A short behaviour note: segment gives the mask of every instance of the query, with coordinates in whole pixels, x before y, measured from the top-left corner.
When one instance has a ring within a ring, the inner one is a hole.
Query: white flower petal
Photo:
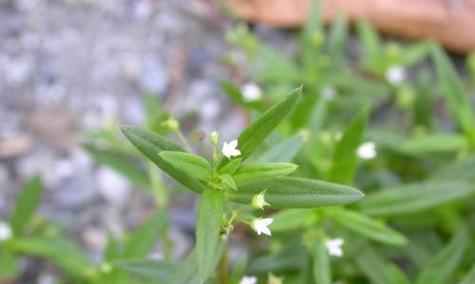
[[[245,276],[240,280],[239,284],[256,284],[257,282],[257,278],[253,276]]]
[[[260,100],[262,97],[262,92],[260,88],[254,83],[247,83],[249,84],[245,84],[241,89],[241,91],[243,98],[246,102],[250,102]]]
[[[252,223],[252,227],[256,232],[259,235],[263,234],[271,236],[271,232],[269,228],[267,227],[273,222],[273,218],[267,218],[261,219],[263,218],[257,218],[259,219],[255,219]]]
[[[374,142],[366,142],[362,144],[357,148],[357,154],[361,159],[365,159],[366,160],[375,158],[377,155],[376,146]]]
[[[241,155],[241,153],[239,149],[237,149],[238,144],[238,140],[235,139],[235,140],[230,141],[229,143],[225,142],[223,144],[222,151],[223,155],[229,158]]]
[[[341,247],[344,243],[344,240],[340,238],[335,238],[337,239],[331,239],[326,241],[325,244],[326,247],[329,254],[329,255],[339,257],[343,256],[343,251]]]
[[[1,222],[3,223],[0,223],[0,241],[5,241],[11,239],[12,235],[13,235],[12,230],[9,224],[5,223]]]

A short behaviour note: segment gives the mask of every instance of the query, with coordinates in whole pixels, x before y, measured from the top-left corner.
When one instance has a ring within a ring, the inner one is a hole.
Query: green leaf
[[[328,254],[327,249],[325,245],[325,240],[322,234],[319,234],[313,246],[311,251],[313,259],[313,276],[316,284],[331,284],[332,282],[330,262],[330,258]]]
[[[39,176],[33,176],[24,186],[22,191],[19,195],[16,202],[14,211],[11,218],[11,224],[13,233],[16,237],[23,233],[25,226],[34,214],[36,210],[39,205],[41,198],[43,189],[43,185],[41,180]]]
[[[89,154],[93,157],[93,159],[99,163],[106,165],[110,167],[120,174],[124,176],[141,188],[150,188],[149,180],[146,172],[138,167],[135,162],[130,156],[118,151],[109,150],[103,149],[98,148],[93,145],[85,145],[84,147]]]
[[[239,170],[233,176],[237,184],[242,183],[250,181],[269,178],[274,177],[282,176],[290,174],[295,171],[298,167],[297,165],[289,163],[261,163],[255,164],[245,165],[241,166]]]
[[[307,226],[311,224],[314,220],[315,215],[314,210],[310,209],[286,209],[288,210],[283,210],[272,215],[273,221],[269,227],[273,233],[288,231],[294,231]]]
[[[471,156],[463,160],[452,162],[433,172],[430,177],[431,180],[444,181],[465,181],[473,183],[475,182],[475,171],[473,170],[475,167],[475,156]]]
[[[464,254],[469,238],[469,234],[466,228],[462,227],[453,237],[449,243],[426,265],[417,278],[416,284],[427,284],[425,283],[438,284],[447,283],[451,275],[455,270],[460,262]]]
[[[163,261],[152,260],[148,259],[143,260],[121,261],[116,262],[112,263],[117,267],[134,275],[144,279],[152,280],[156,283],[170,283],[174,273],[175,273],[177,268],[174,264]]]
[[[238,186],[238,192],[233,192],[229,194],[230,200],[241,203],[248,204],[251,202],[253,196],[267,189],[265,196],[266,201],[274,208],[311,208],[330,205],[348,204],[356,201],[362,198],[363,194],[358,190],[348,186],[303,178],[287,177],[277,177],[279,178],[244,183]]]
[[[214,273],[216,252],[218,249],[220,237],[221,223],[224,210],[224,194],[222,191],[212,188],[207,188],[202,192],[198,207],[197,223],[196,230],[196,245],[199,277],[203,282],[207,279]]]
[[[467,142],[465,138],[461,135],[442,133],[434,133],[420,137],[415,137],[405,141],[400,147],[402,151],[410,154],[417,155],[436,153],[443,152],[453,152],[458,151],[467,147]]]
[[[112,233],[109,233],[108,236],[106,246],[104,249],[103,256],[105,261],[109,261],[109,262],[117,259],[121,256],[122,252],[122,250],[121,246],[117,240]]]
[[[254,258],[250,263],[248,269],[248,273],[253,274],[273,272],[299,270],[306,264],[307,260],[307,253],[304,247],[299,242],[291,241],[287,241],[281,250],[275,253],[269,255],[261,256]]]
[[[383,190],[368,195],[360,203],[362,211],[367,214],[377,216],[393,216],[424,211],[456,200],[460,200],[466,198],[474,193],[475,189],[467,183],[461,182],[451,182],[441,181],[439,182],[432,182],[409,184]]]
[[[198,180],[190,176],[181,170],[176,168],[159,156],[160,151],[175,151],[186,152],[184,149],[158,134],[142,129],[129,126],[122,126],[121,129],[124,134],[132,143],[139,150],[150,160],[173,178],[186,187],[198,193],[202,191],[203,187]]]
[[[359,39],[362,43],[364,52],[365,52],[364,57],[364,64],[368,67],[372,68],[377,62],[381,57],[382,53],[381,40],[376,32],[369,22],[365,21],[358,21],[356,25],[356,29],[358,34]]]
[[[258,157],[257,161],[262,163],[279,162],[291,162],[295,157],[298,153],[303,143],[303,135],[298,134],[288,138],[284,139],[277,144],[273,145],[265,151]]]
[[[18,266],[18,257],[13,252],[4,250],[0,250],[0,283],[10,283],[8,280],[14,279],[17,275],[19,271]]]
[[[199,262],[198,261],[197,248],[195,247],[188,255],[178,266],[171,282],[173,284],[201,284],[204,282],[200,279],[198,269]],[[211,264],[212,267],[216,267],[221,257],[222,252],[223,248],[223,243],[219,241],[218,247],[211,258],[213,262]]]
[[[241,164],[242,159],[240,158],[235,158],[237,159],[233,159],[227,164],[219,170],[219,173],[222,174],[226,174],[233,175],[239,168]]]
[[[405,47],[404,52],[401,53],[400,63],[402,66],[409,67],[419,63],[427,56],[429,55],[429,50],[427,42],[423,42],[419,43],[413,44],[411,46]]]
[[[267,111],[241,133],[238,139],[238,147],[241,152],[241,157],[243,161],[248,158],[251,154],[264,140],[272,131],[276,127],[280,124],[280,123],[291,111],[300,98],[301,92],[301,88],[298,88],[282,100]]]
[[[339,66],[345,63],[347,43],[348,37],[348,28],[347,19],[345,14],[340,12],[337,16],[331,27],[331,29],[328,41],[328,50],[332,59],[333,63],[337,66]]]
[[[402,284],[401,282],[397,282],[397,278],[401,278],[398,274],[394,280],[394,269],[392,269],[390,264],[388,264],[385,260],[375,249],[368,245],[365,245],[359,252],[356,257],[356,264],[365,275],[370,279],[372,284]]]
[[[443,94],[448,104],[449,109],[453,117],[463,132],[464,132],[473,147],[475,143],[475,120],[472,111],[472,106],[464,91],[463,86],[450,60],[441,48],[437,44],[432,44],[431,49],[431,54],[435,64],[438,78],[440,82]]]
[[[223,184],[229,188],[235,190],[237,190],[237,186],[235,181],[231,175],[227,174],[223,174],[219,176]]]
[[[80,277],[85,277],[88,271],[93,269],[87,258],[75,244],[66,239],[58,237],[51,238],[41,237],[23,237],[10,240],[10,241],[4,245],[13,251],[27,255],[36,256],[48,259],[55,263],[59,267],[71,274]]]
[[[166,223],[165,214],[161,213],[157,213],[138,228],[130,237],[127,241],[125,245],[124,254],[124,259],[137,259],[146,257],[157,242],[157,237],[160,231]]]
[[[364,131],[365,130],[368,118],[368,111],[364,110],[355,117],[345,130],[343,135],[336,145],[333,154],[331,167],[329,171],[329,175],[328,179],[333,182],[348,184],[351,184],[356,170],[358,158],[356,152],[358,147],[362,142]]]
[[[475,263],[470,270],[465,276],[459,284],[471,284],[475,283]]]
[[[332,216],[334,221],[341,225],[346,227],[351,230],[369,239],[391,245],[401,246],[406,244],[407,240],[405,236],[382,223],[372,219],[366,216],[355,211],[348,210],[342,209],[338,209],[333,212]]]
[[[193,154],[183,152],[175,151],[163,151],[158,155],[174,167],[183,171],[188,175],[203,181],[207,181],[209,179],[211,172],[211,167],[208,162],[208,161],[201,157]]]

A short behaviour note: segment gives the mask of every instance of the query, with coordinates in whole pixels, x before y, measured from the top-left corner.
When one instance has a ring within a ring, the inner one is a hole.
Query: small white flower
[[[339,257],[343,256],[343,251],[341,247],[344,243],[344,240],[340,238],[338,238],[334,239],[326,240],[325,245],[328,251],[329,255]]]
[[[265,201],[265,190],[260,193],[256,195],[253,196],[251,205],[255,208],[258,209],[263,210],[264,207],[270,205],[269,203]]]
[[[366,142],[362,144],[357,148],[357,155],[362,159],[367,160],[375,158],[377,155],[376,146],[374,142]]]
[[[238,140],[237,141],[236,139],[229,142],[230,143],[224,142],[222,149],[222,154],[228,158],[229,158],[241,155],[241,153],[239,149],[237,149],[238,144]]]
[[[262,233],[266,235],[271,236],[271,232],[269,228],[267,227],[273,222],[273,218],[257,218],[259,219],[254,219],[251,225],[253,230],[255,230],[258,235],[261,235]]]
[[[240,280],[239,284],[256,284],[257,282],[257,278],[253,276],[242,276],[244,277]]]
[[[407,74],[406,75],[406,70],[401,66],[395,65],[397,66],[392,66],[387,69],[385,76],[387,81],[393,85],[398,85],[402,83],[405,79]]]
[[[12,235],[12,231],[10,225],[2,222],[1,224],[0,222],[0,241],[5,241],[11,239]]]
[[[337,91],[333,86],[327,85],[323,87],[322,92],[322,96],[325,100],[329,101],[333,100],[336,96],[337,95]]]
[[[260,100],[262,97],[262,91],[259,86],[254,83],[246,83],[241,89],[241,91],[243,98],[246,102],[250,102]]]

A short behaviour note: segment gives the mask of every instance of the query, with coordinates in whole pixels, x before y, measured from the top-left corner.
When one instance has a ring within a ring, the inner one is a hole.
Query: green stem
[[[220,261],[218,273],[217,279],[218,277],[218,283],[223,284],[228,284],[229,282],[229,274],[228,257],[229,259],[228,253],[228,249],[226,244],[227,243],[223,244],[223,253],[222,257]]]
[[[191,153],[192,151],[191,152],[191,147],[188,143],[181,130],[179,129],[178,128],[175,132],[178,138],[182,144],[183,144],[187,151]]]

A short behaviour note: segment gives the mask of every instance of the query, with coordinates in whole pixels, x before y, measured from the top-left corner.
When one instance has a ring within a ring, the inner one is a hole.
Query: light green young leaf
[[[248,158],[251,154],[264,140],[280,123],[291,111],[300,98],[301,92],[301,88],[298,88],[288,95],[285,98],[268,110],[240,134],[238,141],[238,147],[241,152],[241,157],[243,161]]]
[[[148,280],[152,280],[156,283],[169,283],[172,279],[173,275],[177,269],[176,265],[168,262],[148,259],[143,260],[121,261],[113,263],[115,267],[128,272],[140,278]]]
[[[157,237],[160,231],[166,223],[165,214],[158,212],[143,224],[135,231],[132,234],[125,244],[124,255],[124,259],[136,259],[145,258],[150,252],[153,247],[157,241]]]
[[[53,238],[39,237],[22,237],[10,240],[9,242],[4,245],[10,249],[18,253],[45,258],[53,262],[67,272],[75,276],[82,277],[87,277],[87,272],[93,269],[87,258],[75,244],[66,239],[57,237]]]
[[[164,137],[158,134],[142,129],[129,126],[122,126],[121,129],[124,134],[137,149],[141,151],[146,157],[180,183],[186,187],[198,193],[202,191],[203,187],[198,180],[190,176],[181,170],[173,166],[158,155],[162,151],[175,151],[186,152],[183,148],[175,144]]]
[[[284,139],[279,143],[274,145],[269,148],[263,153],[258,157],[257,162],[265,163],[276,162],[291,162],[295,157],[298,153],[303,143],[303,136],[299,134],[288,138]]]
[[[274,177],[282,176],[290,174],[295,171],[298,167],[297,165],[290,163],[260,163],[258,164],[242,165],[238,171],[233,175],[234,179],[238,184],[250,181],[264,179]]]
[[[354,232],[359,234],[372,240],[380,242],[391,245],[401,246],[406,244],[407,240],[405,236],[382,223],[374,220],[367,216],[359,213],[355,211],[343,209],[338,209],[333,212],[332,216],[334,221],[341,225],[346,227]]]
[[[419,155],[435,153],[444,152],[453,152],[461,150],[467,147],[467,140],[463,136],[455,134],[439,133],[434,133],[420,137],[415,137],[405,141],[400,147],[401,151],[414,155]]]
[[[323,206],[345,204],[355,202],[363,197],[363,193],[356,189],[348,186],[303,178],[287,177],[277,177],[279,178],[257,181],[247,182],[238,186],[238,192],[233,192],[229,194],[230,200],[241,203],[248,204],[251,202],[253,196],[265,190],[266,190],[265,198],[272,208],[313,208]]]
[[[36,210],[39,205],[41,198],[43,189],[43,185],[41,180],[39,176],[33,176],[24,186],[22,191],[19,195],[16,202],[14,211],[11,218],[11,224],[13,233],[16,237],[22,234],[25,226],[34,214]]]
[[[472,110],[472,106],[467,96],[466,95],[461,82],[450,60],[441,48],[437,44],[432,44],[431,49],[431,54],[435,64],[438,78],[441,84],[443,94],[447,101],[449,109],[453,117],[461,129],[465,134],[472,147],[475,145],[475,119]]]
[[[148,177],[146,172],[138,167],[134,162],[129,155],[116,151],[111,150],[101,149],[92,145],[85,145],[84,147],[89,154],[93,157],[93,159],[99,163],[106,165],[110,167],[122,175],[126,177],[140,188],[148,189],[150,185]]]
[[[317,239],[313,245],[311,253],[313,258],[313,276],[316,284],[331,284],[332,282],[330,262],[330,258],[325,245],[325,241],[324,237],[321,233],[317,238]]]
[[[222,217],[224,212],[224,194],[222,191],[212,188],[206,188],[201,195],[198,207],[197,223],[196,228],[196,246],[198,266],[199,277],[203,282],[210,277],[214,272],[216,260],[216,252],[219,246],[220,234]]]
[[[211,167],[209,163],[203,158],[199,156],[192,154],[183,152],[175,151],[163,151],[158,155],[174,167],[183,171],[188,175],[203,181],[207,181],[209,179],[211,172]]]
[[[458,200],[466,198],[475,193],[475,188],[464,182],[451,182],[442,181],[438,182],[432,182],[409,184],[383,190],[367,195],[360,203],[361,210],[367,214],[377,216],[394,216],[411,213],[419,212]]]
[[[288,210],[283,210],[276,213],[272,215],[273,221],[269,227],[273,233],[288,231],[294,231],[304,227],[312,223],[314,219],[314,214],[315,216],[314,210],[310,209],[286,209]]]
[[[475,283],[475,263],[470,270],[465,276],[459,284],[470,284]]]
[[[452,238],[450,242],[426,265],[417,278],[416,284],[427,284],[425,283],[438,284],[447,283],[450,277],[457,267],[463,257],[469,238],[468,230],[463,226]]]
[[[358,160],[356,151],[358,147],[362,142],[364,131],[366,127],[368,118],[368,111],[364,110],[355,117],[355,118],[348,126],[345,130],[342,137],[338,142],[335,147],[333,154],[331,167],[329,171],[328,177],[329,181],[347,184],[352,184],[353,179],[356,169]]]
[[[227,174],[232,175],[238,170],[241,165],[242,158],[237,158],[235,159],[233,159],[227,164],[219,170],[219,173],[222,174]]]
[[[237,186],[235,181],[231,175],[227,174],[222,174],[221,173],[220,178],[224,185],[231,189],[236,190],[237,190]]]

